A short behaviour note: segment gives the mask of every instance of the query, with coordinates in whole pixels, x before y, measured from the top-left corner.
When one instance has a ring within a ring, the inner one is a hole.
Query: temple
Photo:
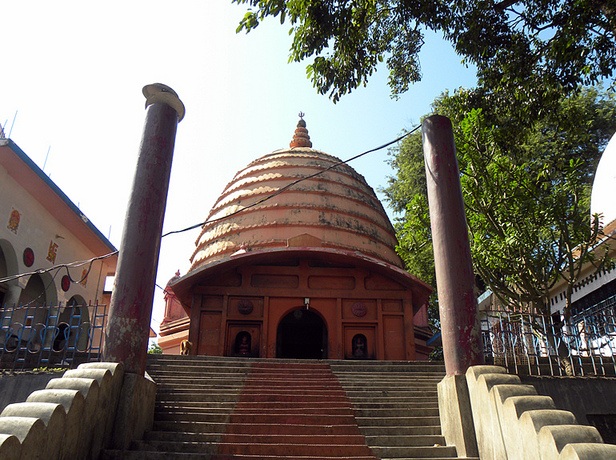
[[[427,316],[427,301],[432,288],[407,272],[395,251],[396,241],[394,229],[373,190],[355,170],[337,158],[313,148],[305,123],[301,115],[289,148],[276,151],[255,160],[236,174],[215,203],[198,237],[188,273],[172,279],[166,289],[166,309],[158,343],[166,353],[179,353],[179,343],[187,338],[192,344],[192,354],[273,358],[411,360],[427,359],[430,349],[425,342],[431,336]]]

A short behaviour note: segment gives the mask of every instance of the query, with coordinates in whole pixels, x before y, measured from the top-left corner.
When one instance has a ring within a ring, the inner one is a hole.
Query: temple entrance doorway
[[[322,359],[327,358],[327,329],[325,324],[321,317],[316,313],[303,307],[292,311],[283,318],[278,325],[276,346],[278,358],[309,359]]]

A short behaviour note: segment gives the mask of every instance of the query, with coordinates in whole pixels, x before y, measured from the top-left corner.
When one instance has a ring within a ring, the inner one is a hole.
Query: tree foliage
[[[290,24],[289,34],[293,37],[289,60],[298,62],[313,58],[306,71],[320,94],[327,94],[335,101],[345,94],[366,83],[379,64],[385,60],[389,71],[389,83],[393,95],[401,94],[413,83],[421,79],[420,53],[426,30],[432,30],[442,34],[465,60],[477,66],[480,85],[501,90],[496,93],[513,100],[537,101],[541,107],[554,88],[566,91],[611,77],[616,66],[616,0],[472,0],[427,1],[407,0],[231,0],[249,7],[237,30],[251,32],[267,17],[277,17],[282,24]]]
[[[149,347],[147,351],[148,354],[163,354],[163,350],[156,342],[152,342]]]
[[[559,279],[565,279],[570,289],[579,279],[581,264],[589,262],[599,265],[605,261],[604,255],[589,251],[601,229],[597,222],[590,226],[590,194],[594,173],[603,150],[616,128],[616,101],[613,96],[594,89],[585,89],[581,93],[562,98],[556,108],[537,120],[516,122],[516,112],[505,116],[504,108],[494,111],[478,97],[475,91],[460,90],[452,95],[445,94],[433,103],[434,111],[452,118],[475,272],[506,306],[527,306],[547,313],[548,292]],[[402,216],[396,224],[400,245],[399,252],[410,270],[430,282],[434,282],[423,156],[419,134],[405,139],[393,153],[392,163],[396,176],[391,178],[385,191],[388,201]]]

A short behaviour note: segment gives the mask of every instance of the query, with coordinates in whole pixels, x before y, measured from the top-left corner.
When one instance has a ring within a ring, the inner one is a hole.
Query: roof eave
[[[273,256],[288,257],[317,256],[336,259],[342,262],[350,262],[362,267],[367,267],[387,275],[401,284],[410,288],[414,294],[423,297],[427,300],[432,290],[431,286],[397,266],[364,254],[358,251],[347,251],[333,248],[313,247],[271,248],[235,254],[200,267],[179,278],[169,285],[175,294],[186,308],[190,308],[190,293],[193,287],[203,278],[219,270],[228,270],[249,263],[255,263],[264,260],[271,260]]]
[[[0,155],[0,164],[4,165],[12,176],[31,194],[35,188],[30,181],[38,181],[39,186],[41,185],[53,193],[51,194],[59,199],[60,203],[67,207],[73,217],[72,225],[78,228],[84,226],[90,231],[98,242],[84,242],[88,248],[98,255],[102,255],[118,251],[115,247],[79,209],[68,197],[19,147],[15,142],[10,139],[0,139],[0,151],[4,148],[8,148],[27,169],[21,170],[30,172],[26,178],[15,177],[16,173],[15,169],[19,167],[19,163],[12,162],[8,159]],[[56,211],[57,208],[55,208],[48,211]]]

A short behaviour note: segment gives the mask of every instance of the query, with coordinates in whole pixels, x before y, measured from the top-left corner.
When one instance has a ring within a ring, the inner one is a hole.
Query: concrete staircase
[[[339,362],[332,362],[331,367],[354,406],[358,425],[373,453],[380,459],[444,459],[457,458],[455,447],[445,446],[445,441],[441,434],[437,394],[437,384],[445,375],[444,365],[424,362]]]
[[[134,442],[128,452],[106,451],[102,459],[256,459],[279,460],[285,459],[362,460],[391,459],[443,459],[456,458],[455,447],[445,447],[440,432],[435,384],[444,376],[444,366],[429,363],[370,362],[242,359],[183,356],[150,355],[147,371],[158,384],[154,428],[140,441]]]

